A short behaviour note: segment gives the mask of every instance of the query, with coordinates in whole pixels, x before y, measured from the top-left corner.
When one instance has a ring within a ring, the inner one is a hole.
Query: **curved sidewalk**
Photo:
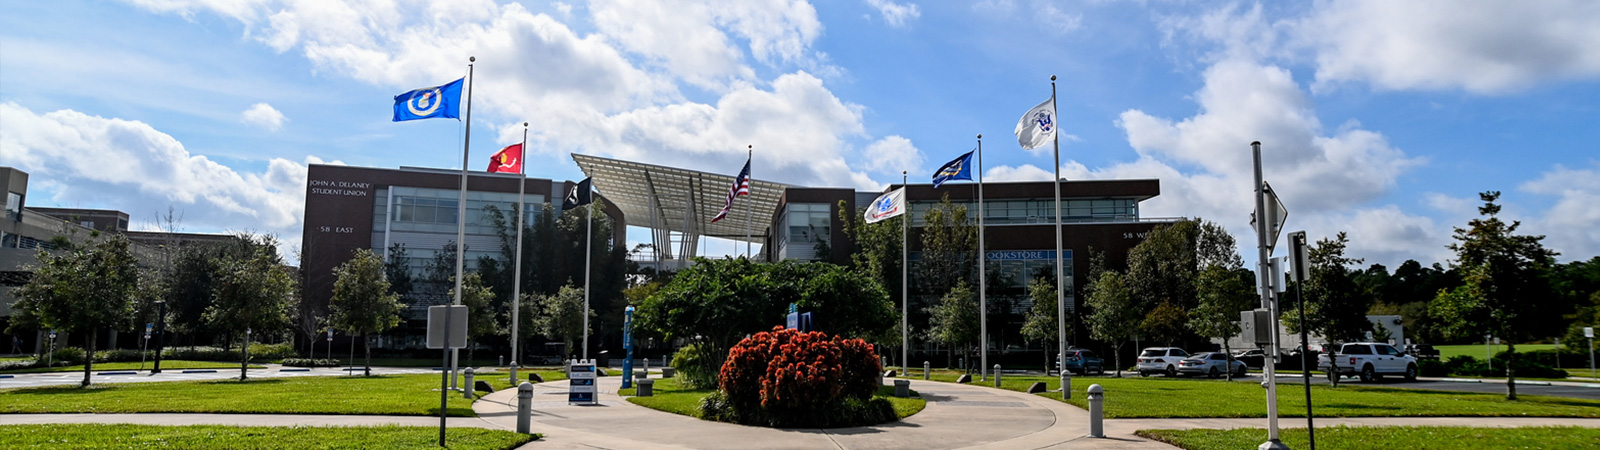
[[[966,385],[912,380],[912,388],[929,401],[926,409],[899,422],[870,427],[831,429],[774,429],[713,422],[649,409],[629,403],[615,393],[620,386],[620,377],[600,378],[600,406],[574,406],[566,404],[566,383],[536,384],[532,430],[545,434],[545,440],[529,445],[533,448],[825,449],[1031,449],[1067,446],[1074,448],[1172,448],[1163,444],[1133,437],[1113,439],[1087,439],[1087,413],[1065,403],[1024,393]],[[514,431],[516,391],[508,388],[485,397],[473,406],[483,419]]]

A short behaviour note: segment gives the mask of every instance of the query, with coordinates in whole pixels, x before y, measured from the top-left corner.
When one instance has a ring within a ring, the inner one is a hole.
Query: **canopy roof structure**
[[[784,190],[793,186],[752,178],[749,196],[738,198],[728,216],[717,222],[711,222],[726,204],[727,196],[734,182],[734,175],[726,175],[577,154],[571,154],[579,168],[592,179],[593,187],[622,210],[632,226],[651,228],[656,257],[661,261],[683,261],[698,255],[698,240],[702,236],[723,238],[741,242],[762,243],[765,238],[767,225],[773,217]]]

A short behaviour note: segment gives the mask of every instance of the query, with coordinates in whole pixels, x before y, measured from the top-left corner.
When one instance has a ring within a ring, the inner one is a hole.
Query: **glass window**
[[[20,221],[24,198],[23,194],[8,191],[6,200],[5,209],[6,219],[14,221]]]

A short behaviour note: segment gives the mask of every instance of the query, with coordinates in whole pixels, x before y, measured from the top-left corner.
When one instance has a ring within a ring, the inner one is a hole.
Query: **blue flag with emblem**
[[[393,122],[431,118],[459,118],[459,110],[464,78],[443,85],[417,89],[395,96]]]
[[[932,178],[932,182],[935,189],[936,189],[946,182],[953,180],[972,180],[971,160],[974,152],[969,152],[945,164],[935,172]]]

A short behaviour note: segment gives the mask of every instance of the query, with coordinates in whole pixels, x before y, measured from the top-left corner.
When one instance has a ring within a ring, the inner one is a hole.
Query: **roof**
[[[793,186],[757,179],[751,180],[750,195],[736,200],[730,216],[715,223],[710,222],[722,209],[734,181],[734,176],[577,154],[571,154],[581,171],[593,179],[594,188],[621,209],[631,225],[698,235],[744,241],[762,242],[763,231],[774,215],[783,190]],[[752,209],[753,219],[744,218]]]

